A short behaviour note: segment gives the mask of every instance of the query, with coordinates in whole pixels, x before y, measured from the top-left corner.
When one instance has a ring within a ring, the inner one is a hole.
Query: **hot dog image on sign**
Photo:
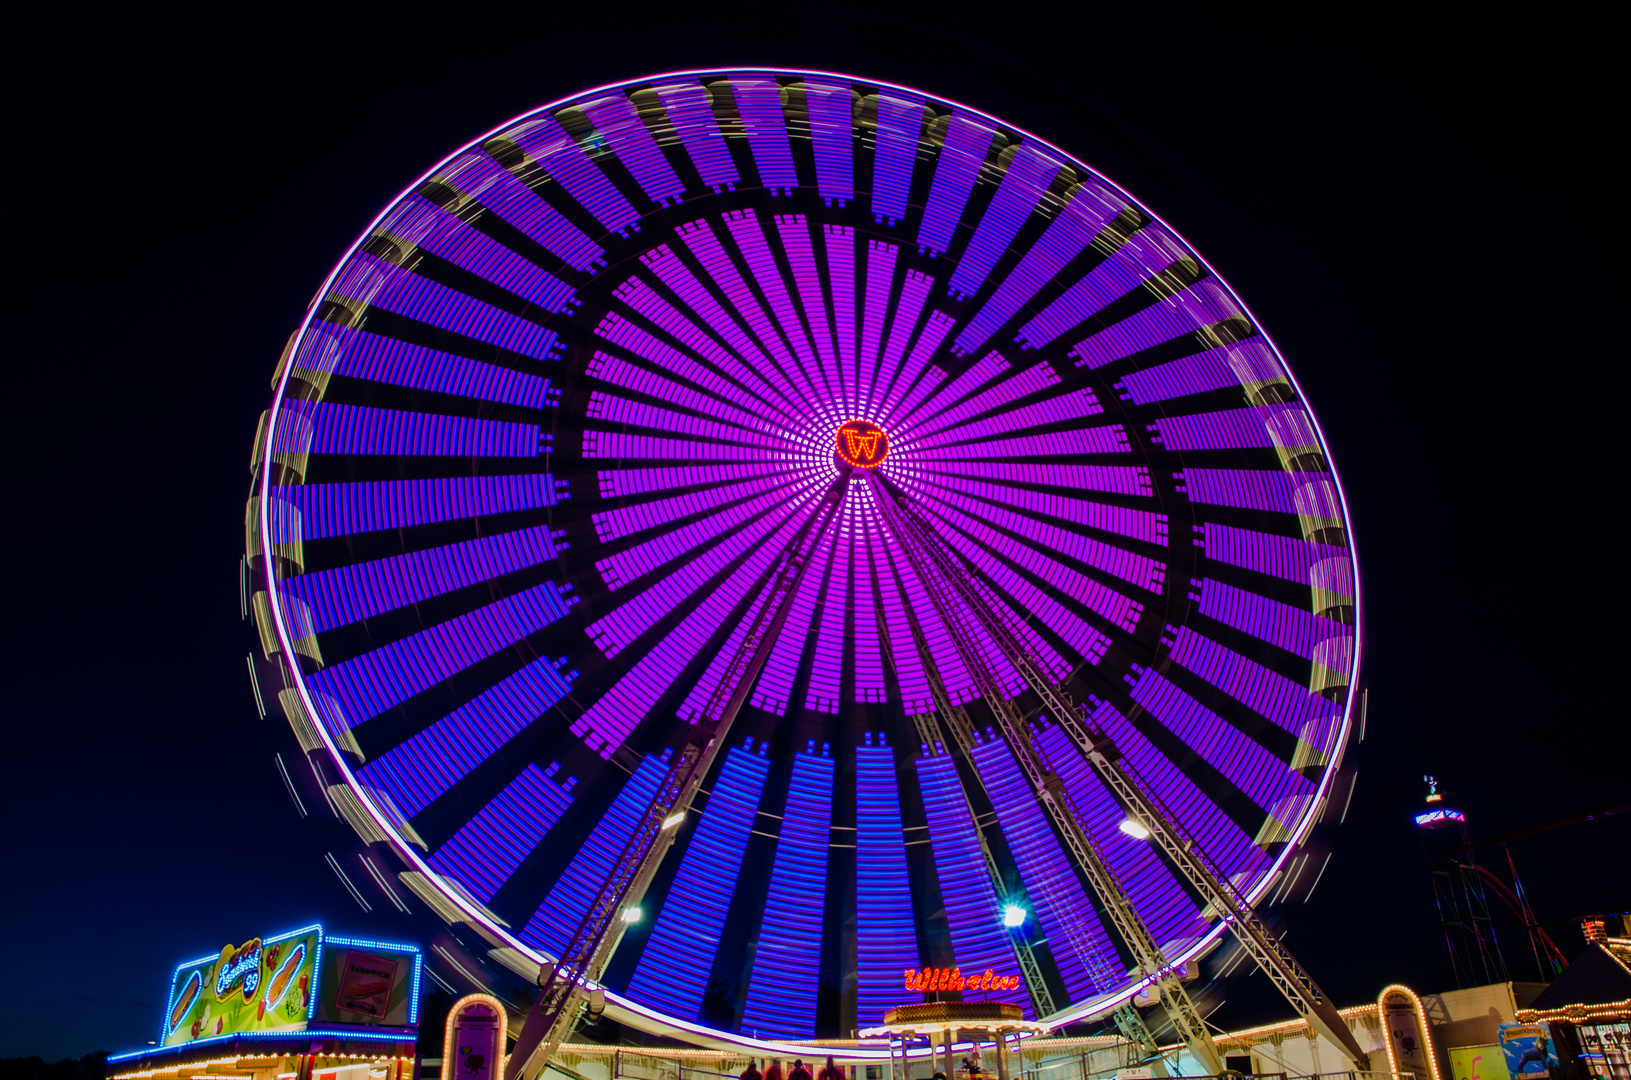
[[[399,966],[399,960],[379,957],[369,953],[354,949],[347,952],[339,974],[339,983],[334,1005],[340,1010],[361,1013],[381,1018],[388,1011],[391,991],[395,983]]]

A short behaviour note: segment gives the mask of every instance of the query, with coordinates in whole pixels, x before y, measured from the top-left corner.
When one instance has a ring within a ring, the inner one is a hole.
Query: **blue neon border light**
[[[410,994],[408,1019],[409,1025],[418,1025],[418,1007],[423,965],[423,953],[419,946],[405,943],[386,942],[335,936],[326,939],[331,945],[378,949],[413,954],[413,976]]]

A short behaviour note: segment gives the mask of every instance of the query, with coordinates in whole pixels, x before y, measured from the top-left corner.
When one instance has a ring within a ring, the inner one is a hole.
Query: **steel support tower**
[[[1019,628],[1012,625],[999,604],[902,491],[874,472],[868,481],[885,522],[923,582],[995,716],[1005,738],[1082,873],[1097,894],[1113,927],[1148,977],[1160,987],[1161,999],[1180,1037],[1209,1072],[1221,1072],[1221,1060],[1209,1032],[1173,970],[1114,876],[1109,873],[1076,808],[1009,699],[991,674],[980,644],[993,643],[1040,698],[1044,709],[1075,744],[1131,818],[1146,829],[1170,865],[1225,918],[1238,940],[1312,1029],[1337,1045],[1362,1069],[1369,1061],[1328,997],[1241,894],[1102,732],[1087,728],[1081,711],[1028,647]]]

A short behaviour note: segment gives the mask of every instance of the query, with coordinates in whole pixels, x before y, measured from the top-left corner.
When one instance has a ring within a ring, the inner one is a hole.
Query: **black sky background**
[[[397,933],[344,893],[273,771],[274,730],[251,702],[236,581],[251,438],[282,343],[333,263],[390,197],[456,146],[523,110],[593,85],[683,67],[760,64],[815,67],[903,83],[980,108],[1075,152],[1171,222],[1241,294],[1286,354],[1323,425],[1350,499],[1365,591],[1371,713],[1355,797],[1324,877],[1309,903],[1283,914],[1290,945],[1341,1005],[1370,999],[1390,980],[1431,991],[1452,986],[1412,823],[1424,772],[1435,773],[1481,837],[1629,799],[1623,612],[1624,479],[1613,465],[1624,425],[1623,114],[1611,30],[1566,7],[1454,17],[1417,9],[1253,16],[1221,7],[1043,8],[1003,2],[985,8],[763,5],[388,9],[376,17],[288,7],[178,12],[55,7],[48,20],[13,24],[7,65],[8,191],[1,204],[8,275],[5,693],[0,723],[0,1057],[138,1048],[155,1035],[170,968],[225,942],[321,919],[334,931]],[[1513,848],[1536,908],[1569,955],[1581,946],[1571,916],[1631,908],[1631,814],[1522,841]],[[1231,983],[1224,1024],[1284,1013],[1261,975]],[[1525,978],[1528,948],[1509,931],[1507,960]]]

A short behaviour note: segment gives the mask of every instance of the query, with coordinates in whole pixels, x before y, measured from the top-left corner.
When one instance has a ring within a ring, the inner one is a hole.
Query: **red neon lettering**
[[[905,990],[916,992],[934,992],[1008,990],[1018,989],[1020,984],[1019,976],[998,976],[990,967],[981,975],[963,976],[960,968],[945,969],[933,968],[903,969],[903,986]]]

